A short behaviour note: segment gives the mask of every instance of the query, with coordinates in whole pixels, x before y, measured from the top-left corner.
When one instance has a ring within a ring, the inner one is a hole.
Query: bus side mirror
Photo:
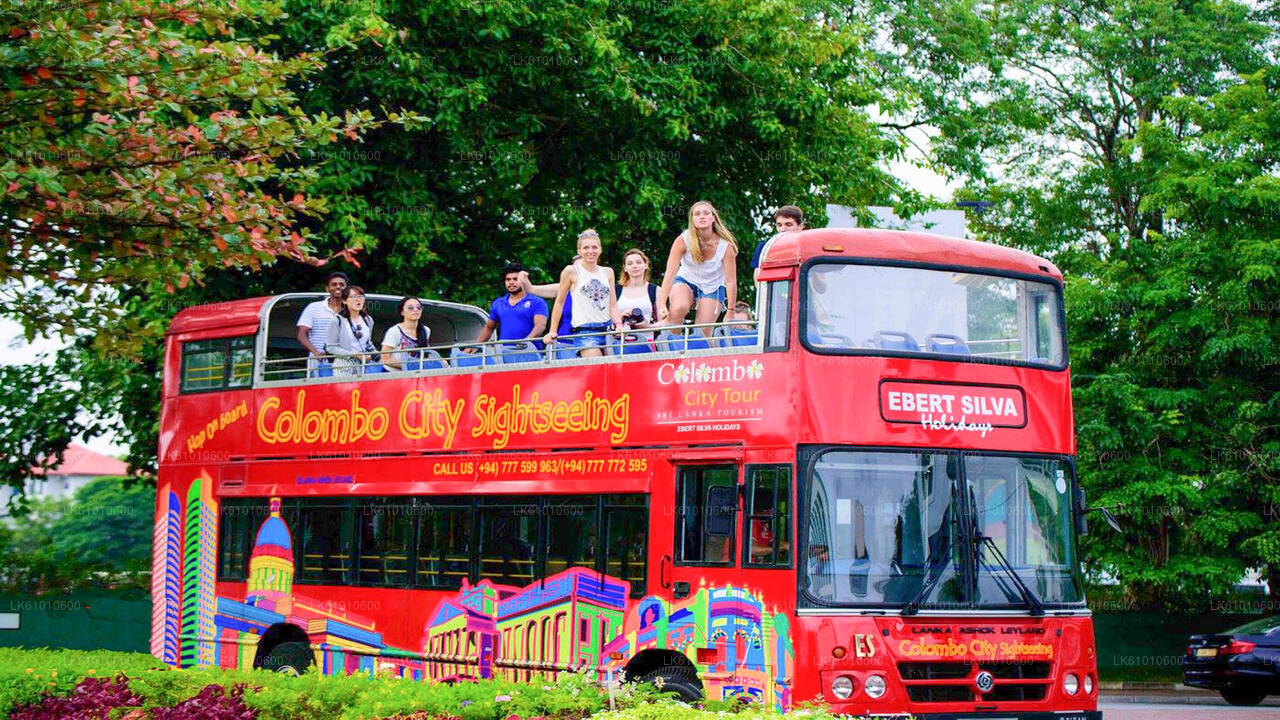
[[[1103,519],[1116,533],[1123,533],[1123,529],[1116,518],[1110,511],[1110,507],[1088,507],[1086,494],[1083,488],[1076,488],[1076,528],[1078,535],[1086,535],[1088,531],[1087,513],[1100,512]],[[1121,504],[1111,507],[1120,508]]]

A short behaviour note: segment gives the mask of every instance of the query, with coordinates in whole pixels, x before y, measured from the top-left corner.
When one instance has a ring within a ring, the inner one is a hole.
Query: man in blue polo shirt
[[[530,340],[541,351],[542,343],[535,339],[544,335],[549,314],[546,302],[542,299],[526,292],[521,281],[522,266],[508,264],[503,271],[503,283],[507,294],[496,298],[491,304],[489,317],[476,342],[488,341],[496,327],[499,341],[515,341]]]

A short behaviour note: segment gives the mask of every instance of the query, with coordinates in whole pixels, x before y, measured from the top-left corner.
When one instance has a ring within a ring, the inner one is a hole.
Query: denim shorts
[[[570,337],[569,345],[578,349],[584,349],[597,347],[602,348],[606,347],[608,335],[590,333],[604,333],[608,331],[609,327],[607,323],[595,324],[575,327]]]
[[[681,283],[691,288],[695,305],[701,298],[712,298],[718,301],[722,305],[726,305],[727,293],[725,286],[718,287],[715,292],[710,294],[706,293],[698,287],[684,278],[677,276],[674,283]]]

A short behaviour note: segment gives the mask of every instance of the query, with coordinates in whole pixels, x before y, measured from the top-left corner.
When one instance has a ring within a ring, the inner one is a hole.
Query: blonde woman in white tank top
[[[695,308],[695,324],[714,323],[724,307],[734,307],[737,299],[736,261],[737,250],[735,238],[723,223],[715,208],[709,202],[699,201],[690,207],[688,228],[673,242],[658,299],[659,320],[671,325],[681,325],[691,308]],[[712,331],[709,327],[702,330],[709,337]]]
[[[601,239],[594,229],[588,229],[577,237],[577,246],[580,259],[563,269],[549,326],[552,330],[544,339],[549,343],[554,342],[564,310],[566,295],[573,294],[572,313],[573,336],[584,332],[589,335],[564,340],[578,348],[578,355],[582,357],[602,357],[607,336],[590,334],[608,330],[611,321],[614,328],[621,327],[621,318],[617,305],[614,287],[615,283],[613,269],[598,264],[602,249]]]

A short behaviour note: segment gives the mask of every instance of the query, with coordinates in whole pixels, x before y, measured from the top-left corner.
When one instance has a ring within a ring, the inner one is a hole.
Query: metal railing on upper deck
[[[369,378],[472,373],[493,370],[623,362],[691,355],[708,356],[758,352],[763,345],[759,322],[752,320],[569,334],[539,348],[534,340],[495,340],[393,350],[262,359],[259,363],[257,382],[270,385],[307,383]],[[604,355],[580,357],[579,352],[598,348]]]

